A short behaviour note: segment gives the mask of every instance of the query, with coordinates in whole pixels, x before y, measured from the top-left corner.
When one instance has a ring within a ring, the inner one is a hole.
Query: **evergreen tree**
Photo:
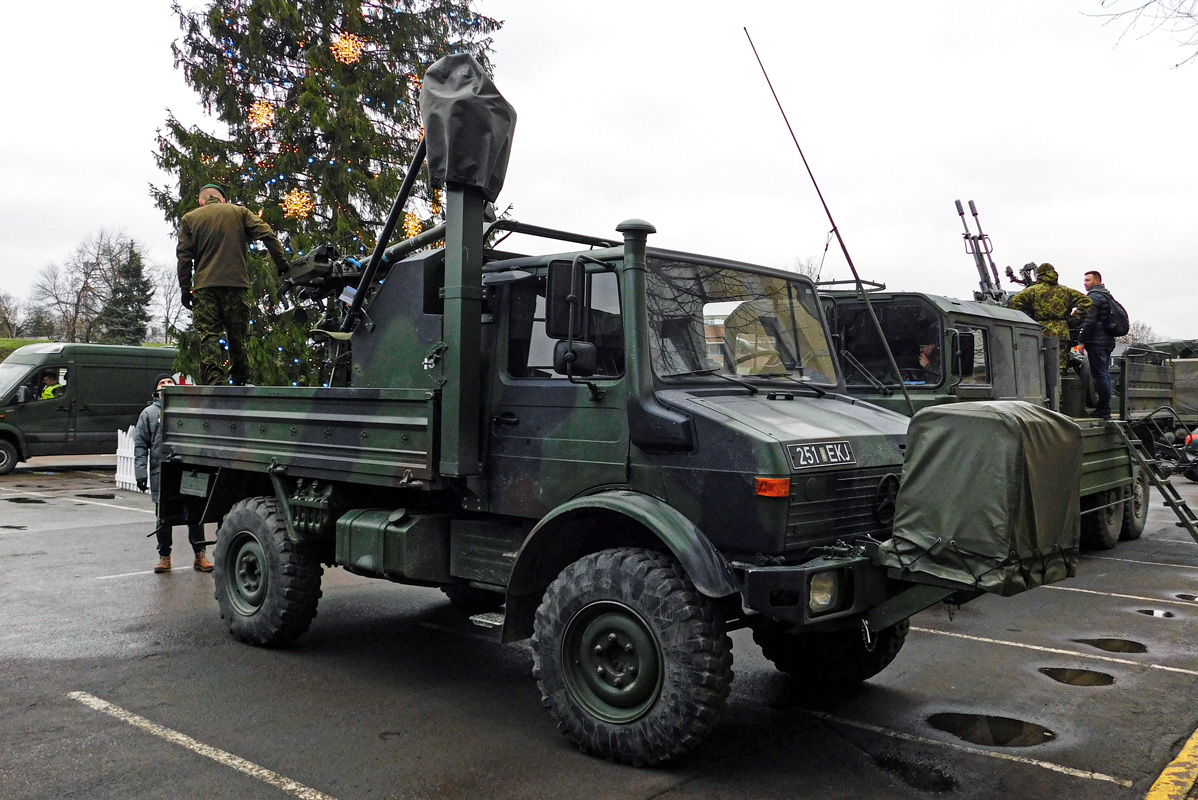
[[[158,136],[157,165],[178,178],[173,187],[151,187],[151,195],[172,224],[195,206],[199,187],[210,182],[224,186],[231,200],[255,210],[278,233],[288,251],[299,255],[320,242],[332,242],[344,253],[370,251],[421,133],[418,101],[420,78],[432,63],[447,53],[468,52],[485,64],[496,21],[472,12],[470,0],[331,0],[295,3],[290,0],[210,0],[200,11],[188,12],[173,4],[184,35],[173,47],[176,62],[208,111],[223,124],[220,134],[186,127],[170,114]],[[308,327],[274,305],[278,279],[267,259],[251,257],[252,296],[258,301],[252,315],[253,334],[247,348],[254,380],[261,384],[315,383],[319,375],[306,344]],[[438,198],[422,182],[413,193],[423,212],[407,220],[407,230],[427,226],[439,208]],[[179,369],[198,375],[196,336],[176,330],[180,348]]]
[[[126,256],[117,265],[110,293],[94,323],[100,332],[100,342],[115,344],[139,345],[144,341],[150,317],[148,308],[154,293],[153,283],[145,274],[141,255],[134,242],[129,241]]]

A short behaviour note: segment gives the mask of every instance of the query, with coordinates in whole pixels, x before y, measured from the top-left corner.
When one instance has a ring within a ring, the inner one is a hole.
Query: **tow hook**
[[[875,650],[876,641],[872,635],[871,629],[867,620],[863,618],[861,621],[861,625],[864,649],[867,653],[871,653]]]

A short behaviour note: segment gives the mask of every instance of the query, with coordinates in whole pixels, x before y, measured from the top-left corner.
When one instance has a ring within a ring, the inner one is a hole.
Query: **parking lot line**
[[[1109,656],[1088,653],[1065,649],[1034,645],[1006,640],[995,639],[935,629],[911,626],[909,630],[923,633],[927,633],[986,643],[1074,657],[1152,669],[1194,676],[1198,676],[1198,670],[1193,670],[1156,664],[1139,662],[1133,660]]]
[[[1198,779],[1198,731],[1194,732],[1175,760],[1169,764],[1154,783],[1144,800],[1186,800]]]
[[[27,490],[18,491],[0,487],[0,492],[21,496],[28,495],[42,498],[55,499],[63,499],[78,503],[100,506],[143,513],[155,514],[154,510],[116,505],[67,495],[57,495],[46,493]]]
[[[172,742],[252,777],[256,778],[279,789],[304,800],[337,800],[329,795],[308,787],[225,751],[202,743],[186,735],[159,725],[85,692],[71,692],[66,696],[94,710],[104,713],[165,740]]]
[[[932,739],[914,734],[906,733],[885,728],[868,723],[849,719],[822,712],[804,709],[804,712],[819,719],[868,731],[893,738],[929,745],[940,746],[967,753],[1034,766],[1078,778],[1112,783],[1125,788],[1130,788],[1134,782],[1101,773],[1077,769],[1054,763],[1030,758]]]
[[[1131,559],[1119,558],[1107,556],[1084,555],[1083,559],[1089,560],[1089,559],[1139,564],[1146,565],[1198,570],[1198,565],[1163,562],[1147,561]]]
[[[1191,601],[1165,599],[1107,592],[1055,585],[1047,585],[1038,588],[1042,588],[1091,594],[1115,598],[1135,600],[1147,603],[1156,603],[1185,606],[1198,609],[1198,603]]]

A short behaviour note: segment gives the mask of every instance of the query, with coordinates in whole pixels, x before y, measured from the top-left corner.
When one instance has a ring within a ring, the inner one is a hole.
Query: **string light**
[[[340,36],[330,45],[330,49],[335,59],[343,64],[352,65],[359,61],[366,42],[361,38],[351,33],[345,33]]]
[[[264,100],[259,100],[250,107],[248,114],[248,121],[251,128],[255,130],[264,130],[272,126],[275,120],[275,109],[271,104]]]
[[[410,238],[422,232],[423,226],[418,216],[411,212],[407,212],[404,217],[403,226],[403,231],[405,238]]]
[[[308,193],[298,188],[295,188],[284,194],[280,205],[283,209],[285,218],[304,219],[311,215],[316,205]]]

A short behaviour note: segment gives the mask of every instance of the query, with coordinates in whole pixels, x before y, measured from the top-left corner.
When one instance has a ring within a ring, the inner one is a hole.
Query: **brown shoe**
[[[209,561],[204,550],[201,550],[195,554],[195,559],[192,567],[197,571],[206,572],[212,572],[214,568],[213,562]]]
[[[168,555],[161,557],[158,563],[154,568],[154,573],[163,573],[171,571],[172,568],[171,563],[171,557]]]

